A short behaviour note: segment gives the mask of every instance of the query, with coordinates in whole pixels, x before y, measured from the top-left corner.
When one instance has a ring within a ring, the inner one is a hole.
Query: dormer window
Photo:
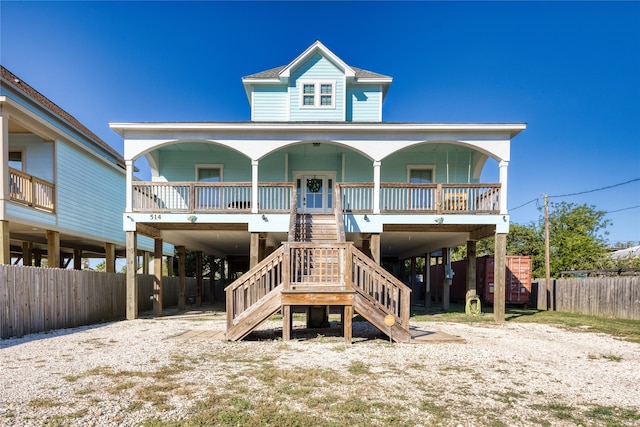
[[[319,81],[309,82],[308,80],[300,83],[302,88],[301,95],[301,107],[306,108],[334,108],[335,92],[335,82]]]

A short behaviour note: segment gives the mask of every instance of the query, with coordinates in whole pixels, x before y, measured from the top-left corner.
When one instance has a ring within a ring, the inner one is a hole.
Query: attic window
[[[302,87],[301,100],[301,106],[308,108],[334,108],[335,92],[335,82],[318,81],[316,82],[301,82]]]

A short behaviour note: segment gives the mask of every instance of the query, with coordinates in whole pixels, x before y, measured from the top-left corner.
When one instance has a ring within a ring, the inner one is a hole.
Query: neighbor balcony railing
[[[9,167],[9,189],[11,201],[27,205],[31,207],[44,210],[50,212],[54,212],[55,208],[55,186],[54,184]]]
[[[251,183],[218,183],[184,182],[139,182],[133,184],[133,212],[185,213],[206,212],[214,213],[219,212],[234,213],[251,212],[252,196]],[[258,183],[258,207],[260,212],[289,212],[294,198],[294,188],[292,183]]]

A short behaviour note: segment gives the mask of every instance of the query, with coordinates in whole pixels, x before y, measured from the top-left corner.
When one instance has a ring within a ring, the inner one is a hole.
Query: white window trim
[[[414,170],[430,170],[431,172],[432,179],[432,183],[435,183],[436,179],[436,169],[435,165],[407,165],[407,183],[410,183],[411,177],[411,172]]]
[[[335,109],[336,99],[336,80],[298,80],[298,86],[300,95],[299,98],[299,104],[301,109]],[[332,88],[331,99],[331,105],[321,105],[321,86],[324,84],[330,84]],[[314,85],[314,105],[304,105],[304,85]]]
[[[195,164],[195,181],[198,182],[199,172],[200,169],[220,169],[220,182],[224,182],[223,176],[223,172],[224,168],[223,164]]]

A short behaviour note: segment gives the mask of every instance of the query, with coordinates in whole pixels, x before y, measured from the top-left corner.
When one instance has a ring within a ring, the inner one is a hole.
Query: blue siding
[[[358,86],[352,86],[347,88],[347,99],[346,120],[357,122],[378,122],[382,121],[381,112],[382,94],[380,86],[370,86],[366,87]]]
[[[160,150],[160,176],[170,182],[185,181],[196,181],[196,164],[219,164],[223,165],[223,181],[232,182],[250,182],[252,178],[251,161],[246,157],[238,153],[218,146],[210,145],[209,148],[203,147],[202,151],[181,151]]]
[[[32,134],[9,134],[9,147],[12,149],[24,149],[24,155],[23,162],[26,167],[25,173],[35,176],[46,181],[53,182],[54,178],[53,169],[53,143],[46,142],[36,135]]]
[[[285,179],[285,152],[276,152],[259,161],[259,181],[264,182],[283,182]]]
[[[253,105],[252,110],[253,114],[252,121],[288,121],[288,89],[285,85],[280,87],[253,87]]]
[[[416,165],[435,166],[436,170],[435,182],[442,183],[467,183],[469,179],[469,166],[473,161],[473,150],[452,144],[423,144],[394,154],[383,160],[381,164],[381,182],[407,182],[407,167]],[[472,176],[470,182],[477,182]]]
[[[57,153],[57,179],[56,183],[58,226],[65,229],[107,242],[125,242],[125,236],[122,226],[122,213],[125,209],[125,178],[124,174],[98,160],[94,159],[64,143],[58,142],[56,147]]]
[[[290,121],[345,121],[345,98],[344,73],[340,70],[331,62],[319,54],[315,54],[306,62],[292,72],[290,80]],[[302,88],[299,80],[320,80],[335,81],[335,100],[334,108],[301,108],[300,103],[300,92]]]
[[[10,220],[15,218],[16,221],[28,223],[30,222],[37,224],[41,227],[49,226],[54,227],[56,224],[56,215],[19,204],[10,202],[7,203],[6,212],[7,216]]]

